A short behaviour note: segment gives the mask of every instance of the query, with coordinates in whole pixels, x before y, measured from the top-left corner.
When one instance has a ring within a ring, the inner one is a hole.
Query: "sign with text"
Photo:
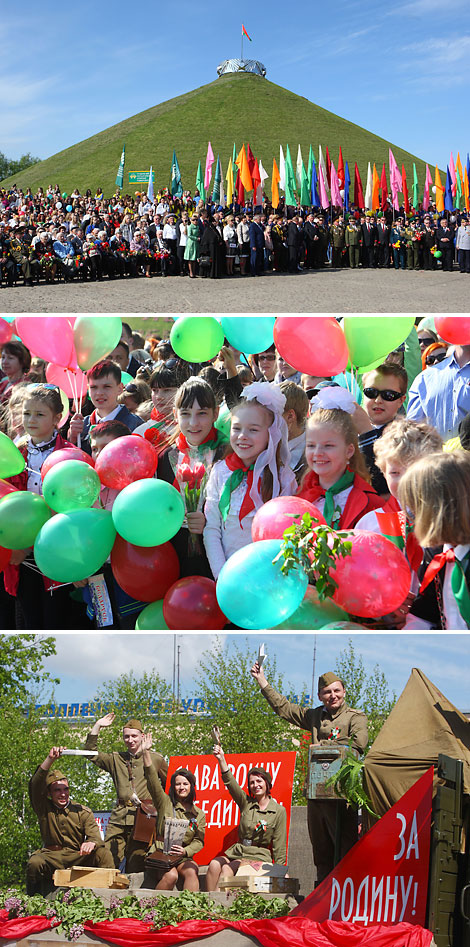
[[[424,926],[425,920],[429,865],[433,772],[432,766],[347,854],[324,880],[291,914],[321,922],[329,920],[365,924],[393,924],[403,922]]]
[[[145,172],[129,172],[129,183],[148,183],[150,176],[150,171]],[[155,173],[156,172],[152,171],[152,181],[154,182]]]
[[[237,829],[239,821],[239,810],[222,781],[218,760],[212,755],[202,756],[185,756],[170,757],[166,789],[168,793],[171,775],[179,768],[185,768],[193,772],[196,778],[196,805],[206,813],[206,830],[204,847],[195,857],[195,861],[202,865],[208,864],[212,858],[220,854],[237,841]],[[226,754],[227,763],[240,786],[247,792],[247,774],[250,768],[256,766],[263,767],[272,778],[272,798],[286,809],[287,819],[287,838],[289,833],[292,792],[296,755],[295,751],[280,753],[236,754]]]

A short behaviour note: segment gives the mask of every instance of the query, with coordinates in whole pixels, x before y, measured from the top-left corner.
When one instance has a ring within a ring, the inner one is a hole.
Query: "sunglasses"
[[[431,338],[423,338],[419,340],[419,344],[422,346],[426,347],[430,345],[434,344],[435,340]]]
[[[426,361],[426,365],[430,366],[431,365],[442,362],[443,360],[447,358],[447,353],[441,353],[439,354],[431,354],[427,356]]]
[[[258,361],[264,360],[271,361],[275,361],[276,359],[276,355],[272,353],[268,354],[260,354],[258,357]]]
[[[402,393],[392,390],[388,389],[384,390],[380,390],[375,387],[368,387],[363,389],[363,393],[365,397],[371,400],[376,400],[380,396],[384,401],[389,402],[393,402],[403,397]]]
[[[317,395],[318,394],[320,389],[314,388],[306,388],[305,391],[309,399],[310,399]]]

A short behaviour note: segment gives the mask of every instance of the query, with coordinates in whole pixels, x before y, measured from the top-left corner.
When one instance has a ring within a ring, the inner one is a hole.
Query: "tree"
[[[38,163],[41,159],[33,156],[29,153],[26,153],[17,160],[9,159],[0,151],[0,180],[19,173],[34,164]]]
[[[52,655],[56,654],[55,640],[52,636],[46,638],[32,634],[14,634],[12,635],[0,635],[0,706],[11,704],[17,705],[27,702],[33,698],[39,700],[45,687],[60,683],[58,679],[52,678],[49,673],[45,671],[43,661]]]
[[[340,653],[335,665],[335,670],[346,685],[346,697],[349,704],[353,707],[360,708],[366,713],[369,723],[369,740],[367,749],[371,746],[397,700],[396,692],[390,692],[388,683],[384,673],[376,663],[372,672],[368,677],[365,669],[362,655],[357,656],[351,638],[347,648]]]

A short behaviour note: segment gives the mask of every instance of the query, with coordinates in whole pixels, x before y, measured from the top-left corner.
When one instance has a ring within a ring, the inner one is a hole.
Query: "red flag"
[[[247,143],[246,152],[248,164],[251,176],[253,177],[253,170],[255,163],[255,158],[251,150],[249,143]]]
[[[328,146],[326,148],[326,166],[328,185],[329,189],[331,186],[331,159],[329,155]]]
[[[339,188],[344,188],[345,178],[344,163],[342,154],[341,145],[339,149],[339,154],[337,172],[339,184]]]
[[[244,187],[241,181],[240,173],[240,169],[238,169],[237,174],[235,188],[237,192],[237,202],[243,207],[245,203],[245,196]]]
[[[429,862],[433,775],[434,771],[432,765],[417,781],[353,847],[336,867],[310,895],[288,915],[303,916],[315,921],[340,920],[368,925],[408,922],[414,925],[425,925]]]
[[[404,206],[406,214],[409,214],[410,210],[410,206],[408,189],[407,184],[405,168],[402,163],[402,192],[404,196]]]
[[[256,199],[260,196],[257,192],[261,184],[261,179],[258,162],[255,157],[252,173],[253,189],[253,205],[262,203],[262,195],[260,200]]]
[[[355,168],[354,191],[354,204],[359,208],[364,209],[365,205],[364,197],[363,193],[362,182],[357,164],[355,161]]]
[[[382,200],[381,204],[382,210],[385,210],[387,206],[388,198],[387,178],[386,177],[385,162],[383,165],[380,182],[380,186],[382,190]]]

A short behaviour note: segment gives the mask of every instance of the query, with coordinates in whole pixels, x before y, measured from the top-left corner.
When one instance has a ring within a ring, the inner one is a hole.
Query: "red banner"
[[[291,916],[303,916],[315,921],[333,920],[365,925],[382,923],[393,924],[404,922],[424,926],[425,920],[429,865],[433,770],[432,766],[347,854],[316,890],[291,912]]]
[[[171,776],[178,768],[187,768],[196,775],[196,805],[206,813],[206,831],[204,848],[194,858],[199,865],[207,865],[215,857],[237,841],[237,828],[239,821],[239,810],[222,781],[218,762],[212,754],[205,756],[176,756],[170,758],[167,785],[167,792]],[[281,753],[237,754],[226,754],[228,766],[243,789],[247,790],[247,773],[252,766],[262,766],[272,777],[272,798],[286,809],[287,819],[287,837],[289,832],[292,791],[296,755],[295,751]]]

